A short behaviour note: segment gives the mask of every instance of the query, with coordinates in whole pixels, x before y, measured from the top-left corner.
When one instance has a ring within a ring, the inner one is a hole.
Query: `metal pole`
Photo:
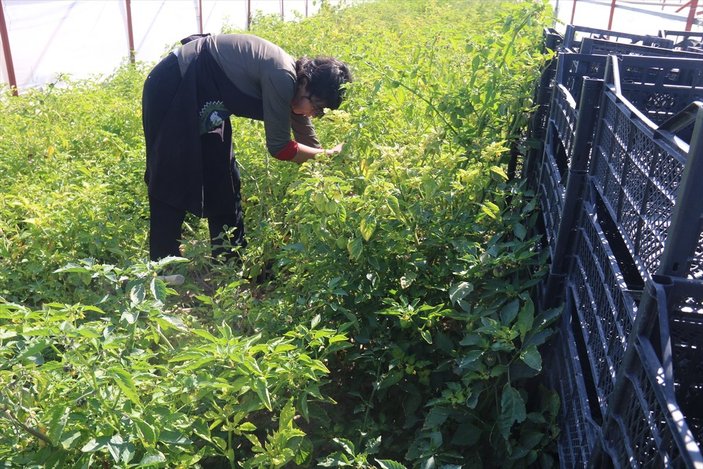
[[[279,1],[280,7],[280,12],[281,20],[284,20],[284,5],[283,0],[281,0]]]
[[[309,8],[308,10],[309,4],[309,0],[305,0],[305,17],[307,18],[309,14]]]
[[[690,8],[687,20],[685,31],[691,31],[692,26],[695,18],[696,12],[698,5],[698,0],[692,0],[689,2]]]
[[[198,22],[198,30],[199,34],[203,34],[203,13],[202,0],[198,0],[197,18]]]
[[[572,12],[570,24],[574,24],[575,15],[576,9],[577,0],[573,0],[573,3]]]
[[[616,0],[612,0],[611,3],[610,13],[609,18],[608,25],[607,29],[610,30],[612,29],[612,25],[614,14],[616,4]]]
[[[251,29],[251,0],[246,0],[246,6],[247,12],[246,19],[246,29],[249,30]]]
[[[133,30],[132,23],[131,0],[125,0],[126,11],[127,27],[128,36],[129,54],[129,58],[131,63],[135,63],[135,51]]]
[[[2,41],[4,58],[5,60],[8,77],[8,82],[11,88],[12,96],[18,96],[18,92],[17,85],[9,40],[9,36],[4,15],[4,7],[1,0],[0,1],[0,40]]]

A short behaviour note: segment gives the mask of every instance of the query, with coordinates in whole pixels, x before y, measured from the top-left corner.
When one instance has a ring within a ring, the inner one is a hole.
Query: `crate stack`
[[[540,305],[543,309],[563,305],[564,311],[547,367],[550,383],[562,396],[559,452],[561,467],[703,467],[700,443],[703,439],[703,56],[694,37],[664,31],[658,36],[637,35],[568,25],[563,39],[550,38],[554,31],[545,29],[545,37],[559,52],[539,83],[536,115],[529,134],[543,143],[527,156],[523,172],[541,200],[544,241],[550,252],[550,272],[541,289]]]

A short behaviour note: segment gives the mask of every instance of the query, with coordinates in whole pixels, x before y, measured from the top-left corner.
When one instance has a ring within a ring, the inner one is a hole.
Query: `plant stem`
[[[50,439],[45,435],[39,431],[21,422],[18,418],[13,415],[9,409],[5,409],[1,416],[10,421],[10,423],[26,432],[45,443],[50,447],[54,447],[54,445]]]

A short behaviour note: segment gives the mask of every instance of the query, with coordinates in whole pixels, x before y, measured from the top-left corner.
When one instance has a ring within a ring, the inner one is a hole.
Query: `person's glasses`
[[[313,100],[311,95],[304,95],[303,98],[307,99],[310,103],[315,117],[318,117],[324,115],[324,107],[321,106],[316,103]]]

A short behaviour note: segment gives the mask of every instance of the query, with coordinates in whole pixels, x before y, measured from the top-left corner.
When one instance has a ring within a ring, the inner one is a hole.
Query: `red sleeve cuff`
[[[274,155],[274,157],[280,160],[288,161],[294,158],[298,151],[298,143],[292,139],[284,148]]]

